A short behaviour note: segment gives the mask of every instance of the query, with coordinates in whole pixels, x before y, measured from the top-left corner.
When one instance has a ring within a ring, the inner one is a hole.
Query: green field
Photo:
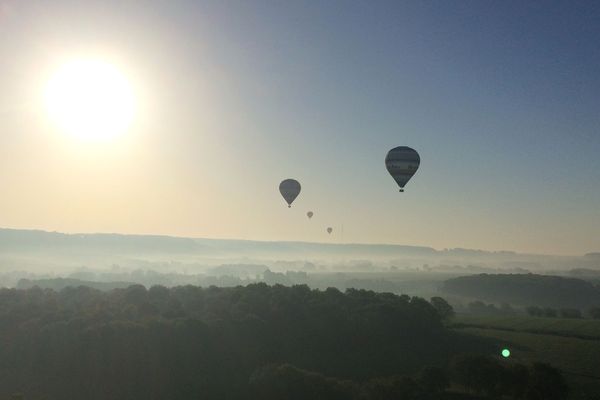
[[[462,332],[495,340],[499,346],[508,348],[511,352],[510,360],[523,363],[528,363],[537,361],[549,363],[563,371],[573,390],[573,399],[598,399],[600,394],[600,321],[559,319],[524,317],[481,317],[459,316],[453,322],[455,330]],[[574,336],[585,336],[590,338],[584,339]],[[534,333],[529,331],[538,331]]]
[[[600,340],[600,320],[580,319],[549,318],[522,316],[481,316],[457,315],[452,322],[453,325],[463,325],[477,327],[494,328],[504,330],[511,330],[524,332],[571,336],[589,339],[596,339]]]

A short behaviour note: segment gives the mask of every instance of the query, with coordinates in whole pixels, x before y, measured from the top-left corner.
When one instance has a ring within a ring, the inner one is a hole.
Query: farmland
[[[517,317],[475,317],[459,315],[453,321],[454,328],[458,331],[490,339],[497,341],[499,347],[505,347],[511,350],[511,360],[524,363],[537,362],[545,362],[563,370],[573,390],[572,399],[587,399],[596,398],[600,391],[600,321],[588,320],[574,320],[551,318]]]
[[[522,316],[481,316],[459,315],[452,321],[455,326],[491,328],[499,330],[504,330],[545,334],[559,336],[566,336],[600,340],[600,320],[582,319],[549,318]]]

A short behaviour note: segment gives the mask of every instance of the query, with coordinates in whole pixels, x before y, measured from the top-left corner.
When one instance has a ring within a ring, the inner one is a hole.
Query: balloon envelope
[[[333,229],[330,227],[328,227],[327,230],[328,234],[331,234]]]
[[[420,156],[414,149],[404,146],[400,146],[390,150],[387,154],[385,160],[385,164],[388,171],[400,188],[401,193],[404,187],[416,172],[420,164]]]
[[[281,182],[278,189],[290,208],[294,200],[296,199],[300,192],[301,188],[300,184],[297,180],[293,179],[286,179]]]
[[[313,216],[314,215],[312,211],[309,211],[308,210],[307,215],[310,220]]]

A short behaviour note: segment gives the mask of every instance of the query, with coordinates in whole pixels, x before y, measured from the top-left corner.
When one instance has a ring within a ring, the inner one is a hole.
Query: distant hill
[[[21,279],[17,284],[17,289],[29,289],[37,286],[38,287],[44,289],[52,289],[56,291],[59,291],[67,287],[77,287],[84,286],[103,291],[109,291],[115,289],[123,289],[135,284],[131,282],[105,282],[87,281],[75,279],[59,278],[53,278],[51,279],[39,279],[35,280],[25,279]]]
[[[203,250],[202,244],[193,239],[152,235],[129,235],[96,233],[98,234],[68,234],[35,230],[0,229],[0,251],[33,250],[39,251],[44,250],[76,249],[87,250],[108,250],[120,252],[137,252],[141,251],[153,253],[160,252],[194,252]]]
[[[372,261],[385,260],[397,267],[421,268],[424,264],[446,266],[452,268],[468,265],[476,272],[485,269],[491,270],[525,269],[532,271],[545,269],[598,268],[600,263],[593,255],[577,257],[566,257],[517,253],[508,251],[495,252],[460,248],[437,250],[431,247],[388,244],[350,244],[284,241],[260,241],[177,237],[154,235],[133,235],[98,233],[86,234],[69,234],[34,230],[0,229],[0,269],[5,265],[19,265],[18,269],[26,269],[36,265],[52,270],[67,266],[71,268],[84,265],[96,267],[117,264],[124,266],[126,261],[157,261],[203,262],[209,265],[230,264],[262,264],[265,259],[275,262],[287,261],[314,260],[336,261],[365,260]],[[138,263],[134,268],[146,268]]]
[[[581,279],[531,274],[480,274],[449,279],[443,283],[441,290],[446,293],[473,298],[487,302],[502,303],[525,306],[534,305],[561,308],[571,307],[583,309],[600,305],[600,288],[587,281]]]
[[[339,244],[308,242],[292,242],[280,241],[276,242],[226,239],[186,238],[155,235],[133,235],[100,233],[84,234],[70,234],[33,230],[0,229],[0,252],[20,250],[43,250],[78,249],[90,251],[107,250],[125,253],[148,252],[152,253],[163,252],[181,252],[219,254],[227,253],[246,254],[261,254],[266,252],[274,254],[301,253],[327,254],[341,251],[353,254],[363,254],[370,253],[387,256],[404,255],[433,255],[439,252],[432,248],[428,247],[379,244]],[[472,251],[457,249],[455,254],[480,254],[480,251]]]
[[[69,234],[36,230],[28,230],[6,229],[0,228],[0,251],[11,251],[17,249],[57,249],[61,248],[108,249],[125,252],[136,252],[141,250],[145,252],[219,252],[258,253],[264,252],[279,253],[297,252],[302,253],[329,253],[342,251],[351,254],[371,254],[383,256],[411,255],[432,256],[448,256],[471,257],[484,256],[515,257],[517,253],[506,251],[493,252],[460,248],[439,250],[424,246],[413,246],[390,244],[349,244],[285,241],[262,241],[227,239],[187,238],[158,235],[136,235],[109,233]]]

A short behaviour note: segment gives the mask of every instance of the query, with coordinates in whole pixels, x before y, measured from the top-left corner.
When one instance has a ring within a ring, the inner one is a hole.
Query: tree
[[[529,306],[527,307],[526,308],[526,312],[531,316],[539,317],[543,316],[543,311],[540,307],[534,306]]]
[[[317,373],[303,370],[287,364],[276,366],[269,366],[261,368],[254,372],[250,378],[250,383],[257,397],[264,400],[273,400],[286,399],[295,400],[314,399],[351,400],[358,399],[358,395],[359,391],[356,385],[351,382],[329,378]]]
[[[516,399],[522,399],[525,395],[527,391],[530,377],[529,368],[522,364],[511,364],[506,367],[503,381],[503,385],[505,389],[505,393]]]
[[[582,314],[580,310],[578,309],[561,309],[560,312],[561,317],[565,318],[569,318],[578,319],[582,318]]]
[[[450,385],[450,381],[445,370],[441,368],[437,367],[425,367],[421,372],[419,376],[418,382],[421,386],[424,391],[430,394],[439,394],[444,392]]]
[[[567,398],[569,392],[569,388],[560,370],[553,367],[548,364],[540,363],[534,363],[530,369],[530,376],[529,383],[526,395],[526,400],[563,400]]]
[[[502,365],[494,358],[482,355],[467,355],[459,358],[455,361],[453,368],[456,382],[460,384],[466,388],[476,392],[485,394],[489,396],[497,396],[503,389],[501,384],[504,377],[504,371]]]
[[[503,313],[503,311],[495,306],[493,303],[487,304],[481,301],[475,301],[468,304],[468,308],[470,313],[481,315],[498,315]]]
[[[505,315],[512,315],[516,314],[515,310],[514,309],[510,304],[506,303],[502,303],[500,308],[500,312]]]
[[[409,400],[417,398],[421,392],[422,393],[421,389],[415,380],[409,377],[399,376],[393,376],[395,377],[371,379],[365,386],[365,390],[368,394],[368,399],[373,400],[393,400],[400,399]]]
[[[544,317],[555,318],[558,316],[558,311],[555,309],[547,307],[546,306],[543,310],[543,315]]]
[[[488,310],[486,304],[480,301],[473,301],[475,302],[470,302],[468,305],[469,312],[473,313],[474,314],[486,314]]]
[[[435,309],[441,318],[442,320],[446,320],[452,317],[455,313],[453,308],[446,300],[441,297],[431,297],[430,302]]]
[[[594,307],[589,310],[589,315],[594,319],[600,319],[600,307]]]

